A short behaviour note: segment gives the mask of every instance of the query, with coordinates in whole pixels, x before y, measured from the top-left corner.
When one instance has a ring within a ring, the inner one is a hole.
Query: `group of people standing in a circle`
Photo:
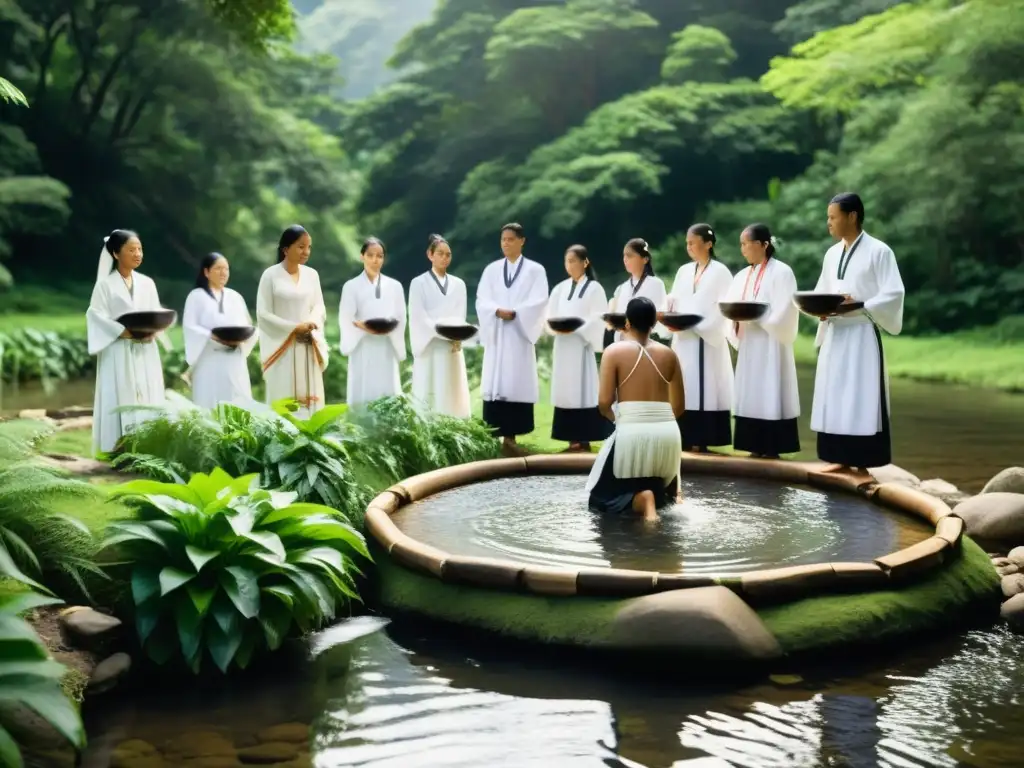
[[[515,438],[535,431],[534,406],[539,400],[536,345],[545,333],[554,335],[551,386],[554,439],[567,442],[571,451],[590,451],[590,443],[609,439],[619,418],[605,406],[609,387],[598,367],[598,354],[615,341],[634,340],[635,330],[615,331],[603,315],[626,311],[632,299],[647,298],[657,313],[647,334],[670,340],[684,402],[678,403],[676,436],[687,449],[700,451],[727,445],[763,458],[798,451],[800,403],[793,346],[799,325],[794,271],[777,257],[776,242],[767,226],[754,223],[743,230],[739,243],[747,266],[735,275],[715,257],[716,233],[707,223],[689,227],[686,242],[691,262],[679,268],[670,291],[655,272],[647,242],[635,237],[623,246],[624,280],[608,299],[584,246],[572,245],[563,256],[567,277],[550,291],[545,267],[524,255],[525,231],[511,222],[500,229],[501,258],[486,266],[478,283],[475,306],[484,354],[481,384],[484,418],[509,454],[523,453]],[[331,357],[324,333],[327,317],[319,273],[308,265],[313,239],[303,227],[291,226],[280,235],[276,263],[262,273],[256,299],[256,334],[241,342],[216,337],[214,328],[254,324],[243,297],[228,287],[228,259],[215,253],[205,257],[181,318],[194,401],[201,406],[252,399],[246,358],[258,343],[268,402],[291,397],[306,415],[324,406],[323,374]],[[837,242],[826,254],[816,291],[840,293],[863,308],[821,318],[818,334],[819,357],[812,418],[820,459],[848,467],[870,467],[890,463],[887,383],[878,328],[894,334],[901,331],[904,290],[891,248],[863,231],[864,208],[859,196],[845,193],[828,205],[828,227]],[[431,267],[410,283],[408,305],[402,284],[382,273],[387,251],[380,239],[368,238],[361,247],[362,272],[343,285],[339,309],[340,352],[348,358],[346,401],[353,407],[402,391],[398,365],[407,358],[406,328],[413,357],[413,396],[437,412],[464,418],[470,416],[470,396],[462,345],[437,332],[438,325],[467,323],[467,284],[450,272],[452,249],[443,236],[431,235],[425,253]],[[143,248],[136,233],[117,229],[106,239],[88,315],[90,353],[99,355],[93,441],[97,451],[109,451],[137,416],[116,410],[117,406],[163,402],[163,375],[153,338],[135,339],[116,319],[126,312],[161,309],[154,281],[138,273]],[[750,322],[729,322],[719,309],[720,302],[755,301],[770,305],[761,318]],[[688,330],[673,333],[661,322],[665,312],[699,314],[702,321]],[[553,330],[548,319],[577,317],[584,322],[572,330]],[[738,350],[735,371],[729,347]]]

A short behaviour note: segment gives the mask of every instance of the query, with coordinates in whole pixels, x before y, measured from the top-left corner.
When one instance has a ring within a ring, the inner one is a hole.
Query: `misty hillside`
[[[396,74],[386,66],[397,42],[411,29],[429,18],[437,0],[293,0],[293,5],[301,15],[299,21],[300,37],[297,44],[301,50],[331,53],[339,58],[341,72],[347,82],[343,94],[351,99],[363,97],[395,78]]]

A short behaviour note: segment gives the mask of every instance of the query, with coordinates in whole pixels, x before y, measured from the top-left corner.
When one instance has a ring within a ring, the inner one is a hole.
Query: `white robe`
[[[399,365],[406,357],[406,314],[404,290],[398,281],[383,275],[378,275],[377,281],[371,282],[367,273],[363,272],[343,285],[339,307],[340,352],[349,358],[347,376],[346,402],[353,407],[362,405],[383,397],[396,396],[402,392]],[[373,334],[355,326],[355,322],[388,317],[399,321],[397,327],[388,334]]]
[[[216,298],[202,288],[196,288],[187,296],[182,320],[186,361],[190,367],[188,374],[191,384],[193,402],[200,407],[212,409],[220,402],[250,402],[253,394],[246,360],[258,341],[258,332],[237,347],[226,346],[212,338],[212,329],[219,327],[252,325],[252,319],[243,297],[233,289],[227,288]]]
[[[893,251],[883,242],[863,232],[860,242],[850,256],[844,279],[838,277],[839,262],[843,249],[842,240],[826,251],[822,272],[814,291],[848,294],[865,304],[864,309],[820,323],[816,338],[820,351],[817,363],[810,429],[816,432],[857,436],[873,435],[882,431],[881,391],[882,371],[874,325],[895,336],[902,330],[905,291]],[[888,405],[888,376],[885,376],[885,391]]]
[[[481,343],[484,349],[481,383],[482,398],[486,401],[504,401],[535,404],[540,399],[535,346],[544,331],[549,290],[544,266],[521,255],[514,265],[503,258],[489,264],[484,270],[478,285],[475,305],[479,323]],[[498,309],[515,310],[516,316],[507,322],[494,314]],[[505,266],[507,262],[509,278],[514,278],[510,287],[505,284]]]
[[[162,310],[154,280],[137,272],[132,272],[133,288],[131,294],[119,272],[114,270],[95,284],[86,315],[88,348],[89,353],[97,356],[97,367],[92,436],[93,453],[112,451],[120,438],[130,429],[151,417],[147,412],[114,412],[119,407],[137,405],[162,405],[166,399],[162,365],[157,344],[119,338],[125,329],[116,319],[128,312]]]
[[[260,280],[257,296],[257,322],[261,360],[263,364],[267,403],[286,398],[293,398],[302,404],[295,415],[304,419],[324,406],[323,372],[329,363],[329,353],[324,334],[326,312],[318,272],[304,265],[300,265],[298,282],[294,281],[281,262],[264,271]],[[290,338],[297,325],[304,322],[315,322],[318,327],[313,333],[313,345],[297,343]]]
[[[413,278],[409,290],[409,319],[410,341],[413,357],[412,392],[414,397],[435,412],[459,418],[469,418],[471,410],[467,371],[463,350],[453,348],[453,343],[436,333],[435,326],[440,321],[466,323],[468,297],[465,282],[448,272],[443,280],[431,271]],[[438,284],[447,289],[444,294]]]
[[[572,298],[568,298],[574,282],[570,279],[564,280],[553,289],[548,302],[547,317],[577,317],[587,320],[583,326],[570,334],[553,333],[545,322],[545,330],[554,336],[551,381],[551,403],[555,408],[570,409],[596,408],[598,403],[599,377],[596,353],[602,350],[605,326],[602,316],[607,311],[608,301],[603,286],[585,276],[575,288]]]
[[[730,342],[738,351],[735,379],[735,416],[774,421],[795,419],[801,414],[793,344],[797,336],[799,313],[791,299],[798,288],[792,268],[772,257],[768,262],[759,290],[755,296],[756,272],[752,273],[744,296],[748,273],[761,268],[750,266],[736,273],[725,301],[759,301],[771,304],[768,312],[759,320],[739,324],[739,336],[735,331],[733,323],[727,322],[727,334]]]
[[[683,376],[686,408],[692,411],[730,411],[733,405],[734,377],[727,335],[729,323],[719,310],[719,302],[724,301],[732,284],[732,274],[724,264],[712,258],[708,263],[695,289],[694,280],[697,266],[694,262],[684,265],[678,270],[670,297],[671,312],[701,315],[704,319],[692,329],[672,334],[672,347],[680,361]],[[701,340],[704,344],[703,382],[701,378]]]
[[[643,278],[638,288],[631,277],[617,287],[609,304],[608,312],[619,313],[625,313],[627,305],[632,298],[645,297],[651,300],[659,313],[667,310],[667,292],[663,281],[656,276],[651,275]],[[666,339],[670,338],[671,332],[659,322],[652,330],[652,334]],[[622,332],[618,330],[615,334],[615,341],[621,341],[624,337]]]

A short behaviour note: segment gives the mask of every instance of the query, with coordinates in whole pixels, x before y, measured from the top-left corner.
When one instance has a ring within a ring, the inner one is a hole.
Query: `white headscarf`
[[[114,261],[106,246],[109,237],[104,237],[98,264],[97,273],[97,284],[109,275],[114,265]]]

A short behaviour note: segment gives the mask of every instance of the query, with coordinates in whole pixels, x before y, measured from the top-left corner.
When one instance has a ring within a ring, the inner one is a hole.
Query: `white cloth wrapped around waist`
[[[617,478],[659,477],[664,479],[666,487],[678,476],[681,457],[681,435],[670,404],[663,402],[641,401],[617,402],[613,408],[616,414],[615,431],[603,444],[594,464],[586,485],[586,491],[591,491],[596,485],[614,445],[613,475]]]

